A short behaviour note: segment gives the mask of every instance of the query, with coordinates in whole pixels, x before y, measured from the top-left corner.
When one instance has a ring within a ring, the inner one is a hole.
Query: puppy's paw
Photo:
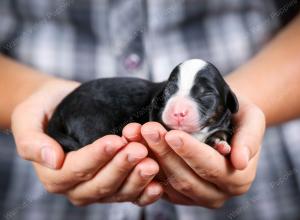
[[[214,145],[214,147],[220,154],[225,155],[226,155],[230,154],[231,150],[231,146],[225,141],[224,140],[216,139]]]

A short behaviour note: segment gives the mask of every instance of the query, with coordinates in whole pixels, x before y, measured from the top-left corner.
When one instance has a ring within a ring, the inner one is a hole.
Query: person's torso
[[[22,62],[47,73],[67,78],[73,78],[79,80],[88,80],[93,78],[122,75],[127,75],[153,79],[157,81],[164,80],[168,75],[173,67],[184,60],[191,58],[202,58],[215,64],[223,73],[227,73],[243,63],[259,50],[263,44],[267,42],[280,26],[279,18],[282,14],[272,0],[264,1],[254,0],[184,0],[126,0],[66,0],[62,1],[58,0],[5,0],[1,2],[0,17],[1,21],[0,40],[2,50]],[[288,3],[289,9],[295,7],[292,3]]]

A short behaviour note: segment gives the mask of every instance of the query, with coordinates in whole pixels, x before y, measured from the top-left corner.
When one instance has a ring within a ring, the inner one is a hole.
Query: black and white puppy
[[[137,122],[142,124],[149,121],[155,121],[159,122],[169,130],[172,129],[182,130],[190,133],[200,141],[208,144],[215,148],[222,144],[225,147],[229,147],[228,143],[232,135],[233,128],[231,123],[232,115],[238,111],[238,102],[236,97],[224,80],[218,70],[211,64],[202,60],[196,59],[192,59],[184,62],[175,67],[168,80],[160,83],[154,83],[146,80],[135,78],[107,78],[94,80],[83,84],[67,96],[57,107],[51,119],[48,124],[47,133],[59,142],[66,152],[78,149],[86,145],[107,134],[116,134],[121,135],[122,130],[125,125],[131,122]]]

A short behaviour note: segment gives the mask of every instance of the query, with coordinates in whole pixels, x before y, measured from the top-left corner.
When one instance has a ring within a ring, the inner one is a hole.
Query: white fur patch
[[[208,64],[204,61],[199,59],[193,59],[183,62],[179,67],[178,87],[179,88],[176,94],[177,95],[183,96],[187,96],[189,93],[194,83],[194,80],[198,71],[206,66]]]
[[[198,132],[195,135],[196,138],[201,141],[206,139],[206,132],[199,132],[201,116],[198,110],[198,105],[194,99],[189,95],[192,88],[195,82],[195,78],[199,70],[203,69],[207,64],[205,61],[198,59],[192,59],[184,62],[179,66],[178,75],[178,79],[177,83],[178,89],[174,94],[173,93],[167,102],[162,114],[162,119],[165,124],[171,128],[174,129],[184,130],[190,133]],[[183,122],[179,125],[177,119],[173,117],[174,113],[177,113],[177,111],[182,112],[188,112],[188,113]]]
[[[193,138],[194,137],[199,141],[204,143],[207,138],[210,134],[209,132],[208,134],[208,128],[206,127],[207,128],[203,128],[202,130],[192,134]]]

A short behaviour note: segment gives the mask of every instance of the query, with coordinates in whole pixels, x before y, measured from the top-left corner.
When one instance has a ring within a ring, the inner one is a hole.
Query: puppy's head
[[[205,127],[212,125],[217,122],[223,114],[227,111],[235,114],[238,110],[238,102],[234,94],[226,83],[217,69],[211,64],[202,60],[196,59],[192,59],[184,62],[175,67],[164,87],[154,98],[152,104],[152,108],[150,114],[151,120],[158,120],[170,129],[183,130],[187,132],[192,133],[199,131]]]

